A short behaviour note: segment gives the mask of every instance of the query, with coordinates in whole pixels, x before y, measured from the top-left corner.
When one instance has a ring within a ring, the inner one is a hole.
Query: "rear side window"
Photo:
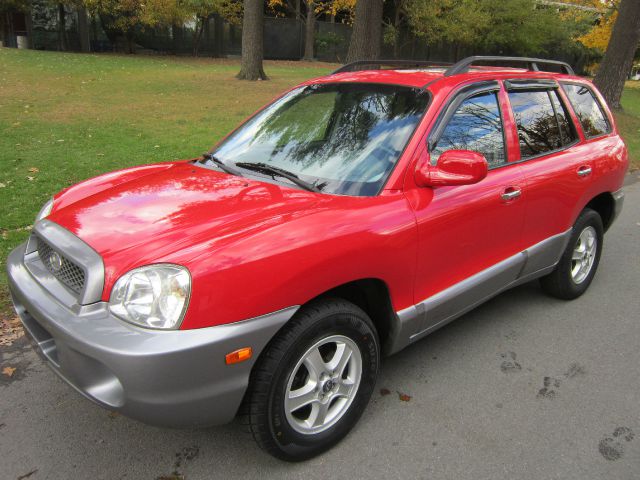
[[[562,85],[580,121],[586,137],[593,137],[605,134],[611,131],[611,127],[605,115],[601,106],[592,91],[588,88],[582,85],[566,84]]]
[[[450,150],[469,150],[481,153],[486,159],[490,168],[506,163],[502,122],[497,98],[494,92],[478,94],[463,101],[449,120],[440,137],[431,152],[431,161],[434,166],[442,152]]]
[[[559,149],[575,140],[575,133],[569,122],[566,110],[553,90],[516,90],[508,92],[509,98],[516,122],[522,159],[526,159]]]
[[[564,145],[574,142],[578,138],[572,121],[571,120],[567,110],[561,100],[556,90],[549,91],[549,92],[559,125],[561,138]]]

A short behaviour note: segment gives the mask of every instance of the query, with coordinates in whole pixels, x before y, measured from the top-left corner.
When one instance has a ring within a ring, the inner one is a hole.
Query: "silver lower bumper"
[[[15,308],[40,353],[55,372],[81,394],[101,405],[146,423],[161,426],[182,427],[221,424],[231,421],[236,414],[245,392],[252,366],[265,345],[296,311],[296,306],[242,322],[200,329],[179,331],[162,331],[142,329],[125,323],[110,314],[104,301],[70,309],[59,302],[32,276],[23,263],[25,245],[21,245],[10,254],[7,263],[9,283]],[[250,360],[232,365],[225,364],[225,355],[240,348],[251,346],[255,355]]]
[[[621,212],[623,207],[625,194],[622,189],[612,192],[612,195],[614,202],[613,214],[609,226],[615,221]]]

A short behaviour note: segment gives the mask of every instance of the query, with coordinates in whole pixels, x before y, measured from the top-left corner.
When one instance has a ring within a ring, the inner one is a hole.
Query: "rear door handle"
[[[501,198],[505,201],[511,201],[521,196],[521,189],[518,187],[509,187],[505,189],[501,195]]]
[[[580,166],[577,171],[577,175],[581,177],[585,177],[591,174],[592,172],[592,168],[589,166]]]

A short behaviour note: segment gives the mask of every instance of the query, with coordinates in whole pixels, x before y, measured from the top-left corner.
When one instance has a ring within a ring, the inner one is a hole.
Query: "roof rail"
[[[459,61],[447,69],[444,75],[445,77],[468,72],[471,66],[477,62],[513,63],[524,63],[528,69],[532,71],[540,71],[539,64],[555,65],[560,66],[564,73],[571,75],[575,75],[574,71],[568,63],[560,61],[525,57],[491,56],[471,56]]]
[[[418,67],[447,67],[453,64],[449,62],[404,60],[362,60],[346,64],[334,71],[331,75],[339,73],[361,71],[361,70],[380,69],[384,66],[395,67],[399,69],[408,69]]]

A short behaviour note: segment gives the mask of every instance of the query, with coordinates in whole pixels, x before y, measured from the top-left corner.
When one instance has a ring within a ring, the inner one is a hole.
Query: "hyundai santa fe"
[[[41,210],[29,239],[10,254],[7,267],[13,303],[33,343],[54,372],[85,397],[109,409],[150,424],[175,427],[222,424],[240,415],[262,449],[283,460],[303,460],[334,446],[357,423],[374,389],[381,356],[397,352],[490,298],[514,286],[537,279],[547,293],[566,300],[582,296],[594,278],[603,247],[603,236],[623,207],[622,181],[628,166],[627,151],[604,100],[595,87],[564,63],[530,58],[470,57],[452,65],[423,62],[358,62],[293,88],[252,116],[201,158],[141,166],[102,175],[58,192]]]

